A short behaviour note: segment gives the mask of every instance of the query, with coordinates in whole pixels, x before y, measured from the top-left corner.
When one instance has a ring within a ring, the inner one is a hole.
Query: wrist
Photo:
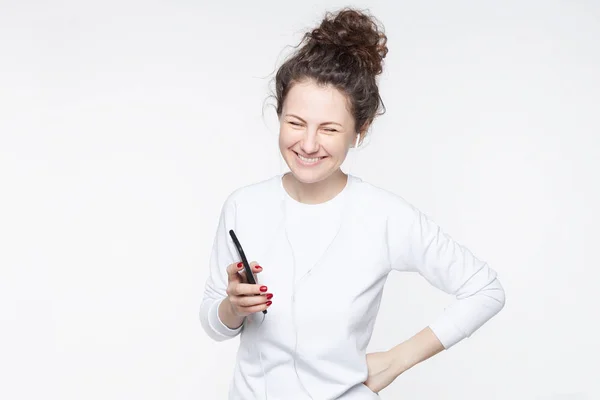
[[[427,327],[409,339],[389,350],[392,362],[391,367],[400,374],[445,349],[431,329]]]
[[[234,330],[240,327],[244,321],[244,317],[236,314],[230,301],[228,297],[224,298],[219,305],[218,314],[219,318],[224,325],[230,329]]]
[[[412,366],[407,356],[407,352],[402,343],[387,351],[389,355],[390,361],[390,367],[393,372],[395,376],[399,376],[407,370]]]

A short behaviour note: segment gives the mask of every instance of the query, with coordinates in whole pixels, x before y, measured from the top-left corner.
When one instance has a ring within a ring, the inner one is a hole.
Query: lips
[[[308,162],[301,159],[303,158],[300,158],[300,154],[294,151],[296,158],[301,165],[306,166],[314,166],[319,164],[323,159],[327,158],[327,156],[321,157],[320,156],[319,160],[312,162]],[[318,158],[316,157],[312,157],[313,158]],[[310,157],[308,157],[308,158],[312,158]]]

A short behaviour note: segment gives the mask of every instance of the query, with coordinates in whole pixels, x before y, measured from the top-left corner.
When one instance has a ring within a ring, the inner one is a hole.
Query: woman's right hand
[[[246,275],[242,262],[230,264],[227,268],[228,277],[227,300],[234,315],[242,318],[257,312],[261,312],[269,307],[272,303],[271,299],[273,296],[268,290],[266,286],[259,284],[249,284]],[[257,264],[254,260],[250,265],[251,270],[255,275],[263,271],[262,267]]]

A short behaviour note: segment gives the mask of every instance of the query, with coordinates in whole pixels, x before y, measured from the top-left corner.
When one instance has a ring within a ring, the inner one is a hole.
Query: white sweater
[[[503,308],[504,291],[493,269],[447,235],[431,220],[401,197],[349,175],[347,185],[336,197],[324,203],[311,205],[295,201],[283,188],[281,173],[269,179],[240,188],[230,194],[223,205],[210,260],[210,269],[200,310],[200,320],[208,335],[218,341],[230,339],[241,333],[234,374],[229,391],[229,399],[262,399],[275,400],[312,399],[319,400],[330,399],[359,400],[380,398],[362,383],[367,379],[366,348],[370,339],[388,273],[392,271],[416,271],[435,287],[455,296],[455,300],[429,326],[446,349],[467,337]],[[241,260],[228,233],[231,228],[235,231],[250,262],[256,260],[264,269],[256,278],[274,295],[267,315],[256,313],[246,318],[241,328],[231,330],[220,321],[217,310],[226,293],[227,279],[226,266]]]

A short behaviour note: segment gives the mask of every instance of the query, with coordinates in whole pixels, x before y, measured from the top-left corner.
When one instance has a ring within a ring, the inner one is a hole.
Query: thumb
[[[242,262],[236,262],[231,264],[226,268],[226,269],[228,277],[228,281],[231,282],[242,282],[241,277],[239,273],[239,271],[243,270],[243,266]]]

